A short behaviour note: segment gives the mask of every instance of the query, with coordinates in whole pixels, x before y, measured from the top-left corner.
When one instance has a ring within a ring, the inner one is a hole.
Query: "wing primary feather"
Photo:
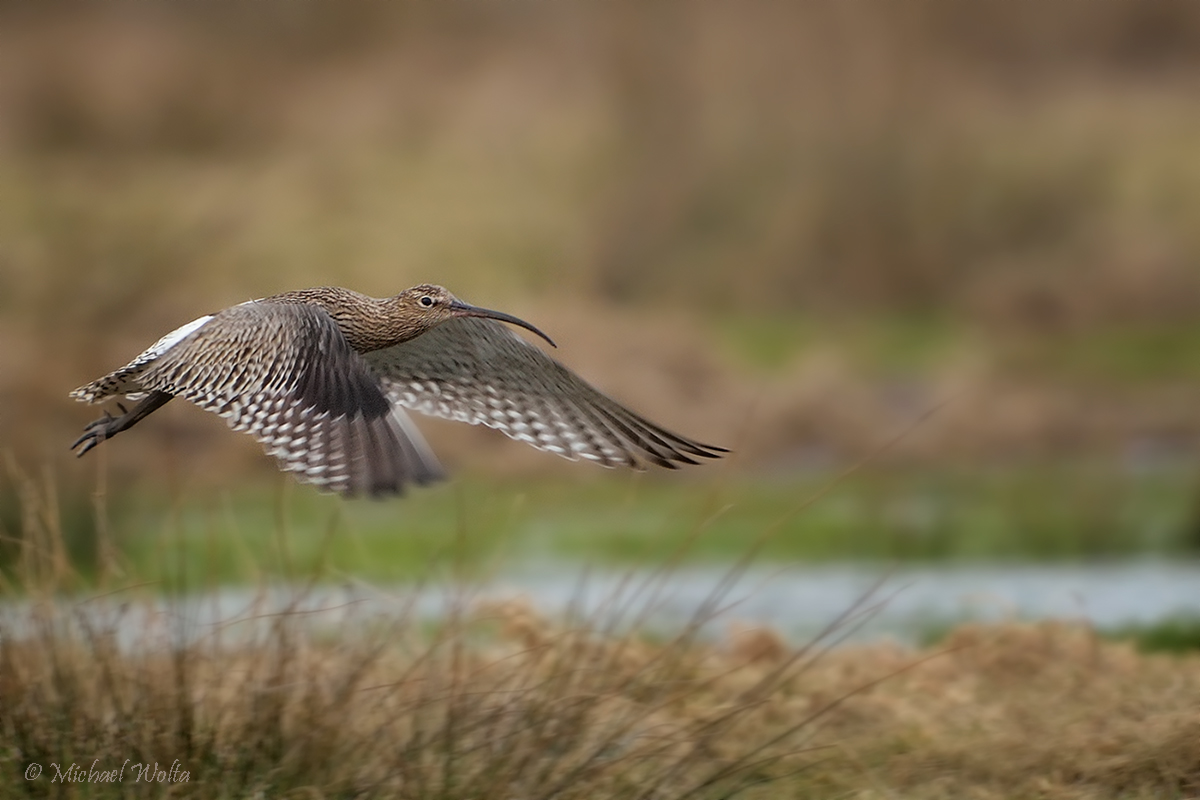
[[[667,449],[682,462],[694,465],[700,463],[686,457],[680,450],[696,455],[711,458],[715,456],[706,452],[695,443],[685,438],[666,430],[604,396],[605,405],[611,412],[622,416],[649,440]]]
[[[615,458],[607,454],[601,448],[601,454],[604,458],[603,463],[607,466],[614,466],[620,464],[637,469],[639,465],[631,450],[632,442],[606,421],[591,404],[576,402],[574,406],[582,414],[589,419],[594,427],[604,436],[609,447],[618,453],[624,458]]]
[[[699,443],[665,429],[639,415],[634,414],[642,425],[649,429],[654,431],[661,437],[672,443],[678,449],[682,449],[691,454],[706,458],[719,458],[731,451],[721,447]]]
[[[370,495],[377,498],[390,493],[398,493],[401,488],[398,481],[397,459],[402,457],[402,450],[398,447],[388,447],[395,435],[388,426],[387,417],[381,417],[374,420],[362,419],[362,424],[365,429],[367,446],[365,452],[370,479],[369,486]]]
[[[436,456],[429,447],[411,419],[403,410],[395,409],[393,415],[403,435],[400,439],[404,444],[413,468],[414,481],[419,485],[426,485],[446,478],[445,472]]]
[[[590,410],[587,404],[573,401],[570,406],[575,409],[580,419],[580,435],[586,436],[590,447],[598,457],[599,463],[610,467],[619,464],[636,467],[636,460],[631,457],[620,435],[609,427],[600,417]],[[620,458],[614,457],[612,453],[620,454]]]
[[[379,377],[395,404],[425,413],[500,429],[508,436],[575,460],[582,455],[607,466],[626,464],[637,467],[646,461],[666,468],[698,463],[692,456],[715,458],[726,450],[697,443],[657,426],[603,394],[536,347],[493,320],[466,318],[451,320],[403,344],[365,354],[364,358]]]
[[[613,425],[649,460],[659,466],[670,469],[678,469],[677,465],[672,461],[672,457],[679,457],[679,455],[669,448],[666,455],[654,447],[655,441],[643,435],[632,429],[628,422],[620,418],[604,405],[596,403],[595,407],[598,413],[602,414]]]

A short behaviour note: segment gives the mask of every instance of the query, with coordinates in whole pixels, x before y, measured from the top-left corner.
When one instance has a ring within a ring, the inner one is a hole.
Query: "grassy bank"
[[[821,646],[797,647],[766,630],[734,630],[722,641],[701,643],[685,628],[675,638],[654,641],[587,619],[546,620],[518,601],[460,607],[458,615],[432,628],[404,615],[314,630],[299,612],[257,617],[253,607],[238,621],[173,638],[183,623],[169,616],[138,620],[136,597],[118,605],[35,605],[22,625],[7,612],[0,637],[1,797],[160,796],[167,788],[135,781],[147,763],[175,796],[691,798],[720,797],[1007,798],[1184,797],[1200,789],[1200,656],[1152,656],[1100,639],[1086,629],[1057,625],[958,628],[932,650],[912,651],[885,644],[825,651]],[[132,618],[139,621],[133,645],[118,646],[117,631]],[[624,618],[635,623],[641,604],[633,601]],[[95,776],[123,769],[120,782]]]
[[[159,796],[203,797],[270,796],[445,798],[777,798],[781,797],[1044,798],[1187,797],[1200,789],[1200,656],[1178,643],[1194,634],[1194,621],[1181,620],[1112,640],[1086,627],[1060,624],[968,626],[951,629],[922,650],[885,643],[828,649],[869,610],[872,598],[830,622],[829,635],[813,643],[790,641],[770,630],[721,625],[719,592],[672,632],[646,628],[656,590],[635,580],[598,611],[547,618],[519,598],[478,598],[441,576],[484,568],[515,550],[544,554],[547,542],[522,531],[537,520],[543,539],[571,543],[624,531],[639,546],[612,558],[646,558],[690,536],[702,555],[730,558],[747,554],[746,533],[818,519],[824,503],[865,504],[854,492],[896,476],[861,474],[796,515],[813,484],[677,486],[650,481],[513,484],[468,480],[395,503],[345,503],[294,488],[177,503],[130,498],[111,504],[103,539],[109,558],[75,562],[87,549],[63,536],[83,511],[62,513],[46,483],[28,477],[19,489],[21,530],[0,604],[0,778],[0,797]],[[279,608],[259,598],[215,625],[195,620],[180,592],[210,584],[290,578],[294,587],[347,573],[357,577],[412,575],[419,571],[450,599],[449,613],[433,618],[402,602],[383,615],[354,603],[339,605],[332,623],[299,603]],[[1001,493],[993,508],[1032,514],[1033,498],[1063,495],[1063,476],[1022,472],[1020,496]],[[704,554],[703,539],[715,530],[724,542]],[[783,526],[765,548],[788,546]],[[1093,505],[1117,495],[1111,487],[1095,491]],[[159,783],[145,785],[146,764]]]
[[[322,574],[330,580],[349,574],[375,581],[407,579],[441,569],[480,570],[545,560],[585,561],[613,566],[655,563],[680,552],[691,562],[726,563],[738,558],[761,537],[760,558],[769,562],[810,561],[1072,560],[1140,556],[1193,557],[1199,546],[1194,474],[1181,467],[1115,470],[1103,464],[1060,464],[1018,468],[931,470],[877,468],[858,472],[825,492],[833,473],[809,472],[778,479],[667,482],[643,475],[603,475],[594,479],[511,480],[463,477],[430,490],[414,491],[401,502],[345,502],[297,487],[280,478],[271,486],[195,492],[173,499],[158,492],[123,491],[105,499],[103,526],[90,497],[58,498],[50,511],[44,481],[27,476],[3,483],[0,520],[7,535],[0,556],[10,570],[21,556],[23,544],[53,533],[84,576],[96,577],[103,552],[121,553],[108,568],[130,579],[156,580],[173,575],[194,586],[253,582],[261,577]]]

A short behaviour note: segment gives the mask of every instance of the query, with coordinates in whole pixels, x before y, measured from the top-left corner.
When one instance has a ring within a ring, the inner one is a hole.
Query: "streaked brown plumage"
[[[728,452],[671,433],[618,404],[500,323],[506,322],[526,328],[552,343],[540,330],[513,316],[464,304],[440,286],[420,285],[383,300],[335,287],[300,290],[242,304],[199,319],[163,337],[127,365],[71,393],[71,397],[88,404],[123,395],[138,404],[117,418],[108,414],[88,425],[73,446],[81,456],[179,395],[226,418],[232,428],[250,433],[299,480],[350,496],[399,494],[409,482],[423,486],[444,476],[438,461],[403,409],[493,427],[511,437],[573,460],[584,457],[607,466],[653,464],[669,468]]]

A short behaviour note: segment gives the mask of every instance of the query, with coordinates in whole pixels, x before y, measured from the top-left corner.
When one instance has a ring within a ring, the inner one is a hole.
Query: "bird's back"
[[[95,403],[111,397],[124,396],[136,399],[147,389],[141,385],[140,377],[159,359],[215,319],[228,321],[230,317],[240,314],[235,309],[259,305],[305,305],[319,307],[326,312],[353,347],[355,331],[364,326],[362,319],[378,301],[366,295],[339,287],[316,287],[282,293],[258,300],[248,301],[220,312],[206,315],[190,322],[166,334],[124,366],[86,385],[73,390],[68,396],[82,402]],[[188,354],[191,359],[205,354],[202,350]]]

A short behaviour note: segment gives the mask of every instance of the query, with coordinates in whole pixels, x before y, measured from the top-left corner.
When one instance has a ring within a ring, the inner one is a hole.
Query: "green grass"
[[[1200,618],[1193,616],[1179,615],[1148,623],[1136,625],[1130,625],[1101,632],[1107,638],[1120,641],[1132,641],[1141,652],[1150,653],[1156,652],[1177,653],[1195,652],[1200,651]]]
[[[936,314],[882,315],[846,319],[795,313],[727,313],[714,318],[714,324],[718,337],[737,361],[768,370],[780,369],[812,348],[823,344],[835,347],[856,364],[870,371],[928,370],[936,365],[963,340],[964,330],[943,315]]]
[[[727,314],[714,319],[714,331],[728,353],[738,362],[769,371],[781,370],[816,347],[829,346],[867,374],[927,374],[947,364],[947,358],[967,345],[983,351],[1008,371],[1051,376],[1061,380],[1105,381],[1129,386],[1164,381],[1200,379],[1200,362],[1194,355],[1200,348],[1200,325],[1183,323],[1116,325],[1084,331],[1043,334],[1036,337],[1013,337],[985,332],[946,314],[852,316],[846,319],[824,318],[803,314]]]
[[[1105,640],[1119,642],[1130,642],[1142,653],[1169,653],[1180,654],[1200,652],[1200,617],[1188,615],[1176,615],[1145,623],[1135,623],[1097,629],[1096,634]],[[944,645],[959,627],[968,623],[963,620],[944,620],[928,624],[917,638],[920,647],[933,648]]]
[[[690,561],[718,563],[737,559],[761,536],[761,558],[773,562],[867,559],[886,561],[988,560],[1066,560],[1121,556],[1193,554],[1197,549],[1195,479],[1187,469],[1124,474],[1094,466],[1061,464],[1008,469],[958,470],[877,469],[856,474],[806,506],[832,476],[824,474],[736,480],[725,483],[683,482],[636,476],[510,481],[465,477],[430,490],[415,491],[401,501],[343,501],[288,484],[187,497],[173,503],[158,493],[129,496],[116,503],[110,526],[129,573],[151,579],[174,574],[194,586],[204,582],[241,583],[268,575],[295,578],[321,572],[327,580],[348,574],[372,580],[397,580],[452,570],[478,571],[529,561],[579,560],[620,566],[657,562],[683,550]],[[64,540],[77,543],[93,534],[84,514],[63,516]],[[70,548],[75,561],[95,550],[84,542]]]
[[[1178,324],[1115,326],[1089,332],[1045,337],[1033,345],[1009,346],[1001,349],[1001,356],[1012,366],[1052,373],[1064,379],[1101,380],[1127,385],[1163,380],[1193,380],[1200,377],[1200,364],[1195,357],[1200,344],[1200,325]]]

